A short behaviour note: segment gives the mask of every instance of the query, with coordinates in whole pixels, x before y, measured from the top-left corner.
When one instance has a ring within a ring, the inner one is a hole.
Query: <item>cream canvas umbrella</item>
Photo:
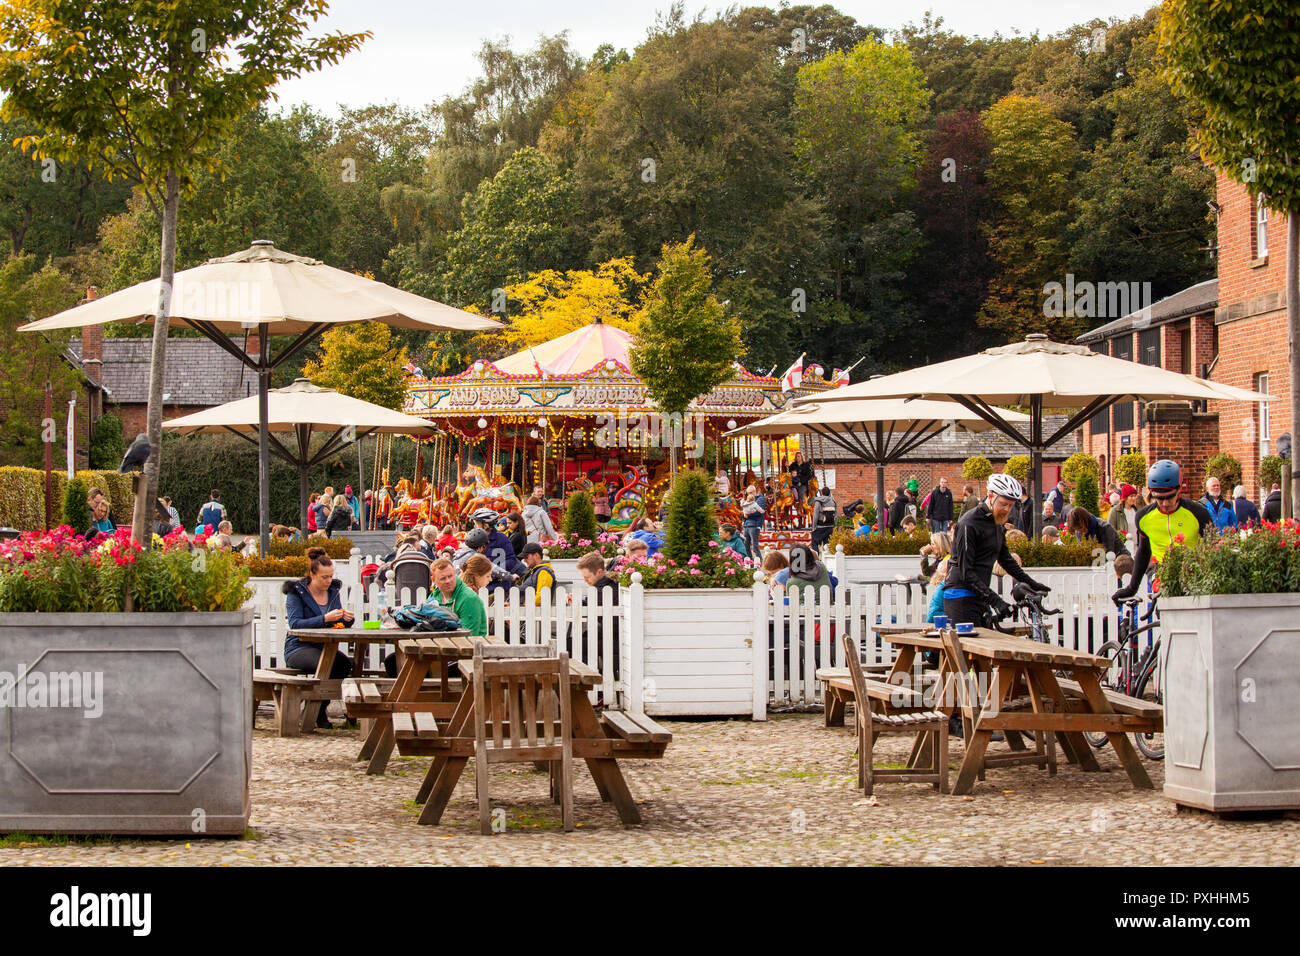
[[[728,432],[729,436],[776,436],[813,432],[859,459],[876,466],[877,512],[884,507],[884,469],[917,447],[941,435],[951,435],[958,428],[974,431],[986,431],[995,427],[957,402],[891,399],[836,401],[820,401],[843,389],[818,393],[792,408]],[[1014,424],[1030,421],[1027,415],[1004,409],[997,409],[1007,422]]]
[[[1032,460],[1029,477],[1032,501],[1038,502],[1042,452],[1102,410],[1119,401],[1200,400],[1268,402],[1268,396],[1097,353],[1086,347],[1050,341],[1045,335],[1030,335],[1022,342],[996,347],[968,356],[870,380],[794,401],[796,407],[809,402],[831,403],[872,398],[948,399],[959,403],[1026,448]],[[996,405],[1017,405],[1030,408],[1030,428],[1027,436],[1010,425]],[[1080,409],[1049,437],[1043,435],[1043,408]],[[1041,529],[1041,513],[1036,504],[1033,510],[1035,536]]]
[[[156,278],[20,327],[21,331],[67,329],[123,321],[152,322],[157,314],[168,314],[170,325],[196,329],[258,374],[259,513],[262,553],[267,553],[269,534],[269,432],[266,426],[269,384],[272,372],[332,325],[363,321],[378,321],[394,327],[429,330],[485,330],[499,327],[500,323],[322,263],[276,249],[270,241],[260,240],[245,250],[175,274],[172,289],[165,290]],[[260,346],[258,355],[248,355],[229,334],[257,330]],[[278,354],[271,356],[270,337],[295,336]]]
[[[302,529],[307,529],[308,472],[311,468],[335,454],[349,443],[375,433],[433,436],[439,432],[431,422],[351,397],[300,378],[287,387],[269,390],[266,421],[271,452],[298,470]],[[256,445],[259,428],[259,397],[254,396],[164,422],[163,428],[181,434],[234,434]],[[327,433],[326,441],[312,453],[310,446],[313,433]]]

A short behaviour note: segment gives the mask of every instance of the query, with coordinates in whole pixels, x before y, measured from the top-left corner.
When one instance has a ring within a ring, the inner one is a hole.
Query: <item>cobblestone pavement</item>
[[[820,714],[784,714],[760,723],[746,721],[664,722],[675,736],[663,761],[625,761],[622,766],[644,816],[644,825],[624,830],[611,806],[601,803],[584,764],[576,769],[576,833],[560,831],[558,809],[546,796],[546,777],[528,765],[493,770],[493,803],[506,809],[507,832],[488,838],[478,834],[472,763],[462,777],[444,820],[438,827],[417,826],[414,796],[429,760],[394,758],[385,776],[367,776],[353,758],[360,744],[356,730],[339,730],[297,738],[275,739],[265,712],[255,730],[251,838],[88,842],[0,847],[0,865],[450,864],[454,865],[709,864],[1032,865],[1293,864],[1300,859],[1300,821],[1295,813],[1228,821],[1194,810],[1179,810],[1160,794],[1162,764],[1145,762],[1157,790],[1134,792],[1109,748],[1098,754],[1104,772],[1085,774],[1063,761],[1056,777],[1026,766],[991,771],[970,797],[941,796],[926,785],[879,784],[872,806],[856,788],[852,738],[847,729],[824,729]],[[882,762],[898,765],[906,758],[910,738],[882,737],[876,751]]]

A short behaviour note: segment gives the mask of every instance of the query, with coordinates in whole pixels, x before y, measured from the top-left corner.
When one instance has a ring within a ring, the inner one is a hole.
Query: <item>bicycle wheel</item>
[[[1134,742],[1142,754],[1150,760],[1163,760],[1165,754],[1164,737],[1162,733],[1133,733]],[[1149,671],[1140,677],[1134,691],[1133,696],[1140,698],[1144,698],[1144,693],[1151,684],[1151,672]],[[1159,704],[1163,703],[1159,686],[1154,686],[1154,701]]]
[[[1114,641],[1105,641],[1094,654],[1108,658],[1112,664],[1100,678],[1100,682],[1105,689],[1121,689],[1128,669],[1129,647]],[[1103,732],[1088,731],[1084,733],[1085,738],[1094,749],[1100,749],[1108,744],[1108,736]]]

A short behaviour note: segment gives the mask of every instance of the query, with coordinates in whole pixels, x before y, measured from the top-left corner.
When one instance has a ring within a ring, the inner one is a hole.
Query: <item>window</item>
[[[1268,214],[1263,197],[1258,197],[1255,202],[1254,244],[1255,258],[1261,258],[1268,255]]]
[[[1193,374],[1191,348],[1191,334],[1190,329],[1184,329],[1179,332],[1179,345],[1181,362],[1179,371],[1183,374]]]
[[[1133,402],[1120,402],[1113,405],[1112,426],[1115,432],[1130,430],[1134,428]],[[1125,335],[1115,340],[1114,357],[1128,361],[1132,361],[1133,340],[1131,335]]]
[[[1139,360],[1141,364],[1159,367],[1161,351],[1160,344],[1161,330],[1158,328],[1139,332]]]
[[[1258,403],[1259,431],[1259,458],[1268,456],[1271,437],[1271,420],[1269,402]],[[1260,373],[1255,378],[1255,389],[1262,393],[1268,393],[1269,373]]]
[[[1089,421],[1090,430],[1092,434],[1107,434],[1110,429],[1110,408],[1108,407],[1096,413]],[[1105,355],[1109,354],[1109,342],[1104,340],[1091,345],[1091,349],[1095,352]]]

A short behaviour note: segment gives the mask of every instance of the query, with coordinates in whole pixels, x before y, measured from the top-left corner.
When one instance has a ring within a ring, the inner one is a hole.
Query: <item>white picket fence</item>
[[[523,597],[501,589],[479,591],[487,612],[489,633],[511,643],[537,643],[555,639],[573,657],[601,670],[604,699],[639,709],[655,699],[654,678],[642,675],[665,672],[665,655],[677,655],[683,667],[666,670],[693,675],[680,682],[696,688],[699,700],[712,700],[709,662],[727,655],[700,655],[692,650],[718,641],[718,625],[704,623],[703,602],[711,600],[709,592],[699,592],[700,621],[651,617],[669,613],[657,609],[661,602],[646,602],[640,583],[622,589],[620,605],[597,603],[607,592],[580,585],[558,587],[539,604],[531,588]],[[823,697],[814,673],[820,667],[844,665],[841,635],[850,634],[864,663],[889,663],[895,656],[894,647],[869,630],[874,623],[924,624],[929,600],[919,586],[888,582],[840,584],[832,595],[826,587],[810,602],[801,591],[769,593],[767,582],[754,583],[743,629],[753,645],[744,680],[753,684],[753,706],[736,704],[732,712],[764,719],[768,705],[803,707],[820,705]],[[1064,612],[1045,619],[1052,643],[1091,652],[1116,634],[1117,614],[1109,598],[1116,584],[1112,568],[1027,569],[1032,577],[1052,587],[1045,604]],[[280,666],[286,629],[283,578],[253,580],[254,640],[259,666]],[[343,582],[345,604],[361,621],[377,619],[381,608],[420,604],[426,597],[424,589],[387,596],[375,582],[364,593],[357,572],[367,561],[354,552],[351,562],[336,562],[336,577]],[[657,713],[718,713],[717,709],[701,711],[679,696],[671,705],[661,703]],[[713,682],[735,686],[737,657],[733,653],[726,668],[719,662]],[[366,647],[365,668],[378,671],[388,647],[375,644]],[[995,577],[993,587],[1009,598],[1012,579]],[[671,645],[661,640],[665,627],[676,635]],[[393,631],[394,641],[408,632]],[[1155,635],[1144,635],[1144,648]]]

